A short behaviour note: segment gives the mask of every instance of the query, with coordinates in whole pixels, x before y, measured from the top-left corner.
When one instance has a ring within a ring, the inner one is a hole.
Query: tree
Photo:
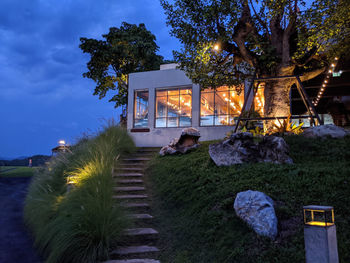
[[[91,58],[87,65],[89,71],[82,75],[93,80],[97,83],[93,95],[98,95],[100,99],[104,98],[109,90],[118,90],[117,94],[114,94],[109,101],[115,102],[115,107],[122,106],[127,104],[128,86],[128,73],[159,69],[160,64],[163,60],[162,56],[156,54],[159,48],[155,42],[156,38],[151,32],[147,30],[144,24],[134,25],[123,22],[120,28],[115,27],[109,28],[109,33],[101,36],[106,40],[100,40],[84,38],[79,39],[81,42],[80,47],[84,53],[89,53]]]
[[[342,0],[316,0],[308,6],[304,1],[296,0],[266,0],[262,1],[252,0],[176,0],[171,4],[164,0],[160,0],[167,16],[167,24],[172,27],[171,34],[179,39],[183,46],[182,50],[174,53],[175,58],[180,62],[180,66],[194,82],[199,84],[203,87],[216,87],[222,85],[236,85],[255,72],[257,77],[268,77],[294,75],[300,75],[302,82],[311,79],[322,73],[327,67],[330,57],[338,56],[348,48],[334,49],[341,43],[347,43],[349,48],[350,26],[349,20],[350,14],[350,1]],[[290,101],[289,96],[291,87],[296,83],[296,79],[279,79],[265,83],[265,101],[264,114],[269,117],[288,116],[290,112]]]

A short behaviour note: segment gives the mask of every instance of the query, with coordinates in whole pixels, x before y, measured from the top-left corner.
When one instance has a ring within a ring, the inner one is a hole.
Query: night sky
[[[87,71],[86,64],[89,59],[89,55],[85,54],[79,49],[79,37],[99,38],[113,26],[120,27],[122,21],[134,24],[144,23],[148,29],[157,37],[157,43],[160,48],[159,54],[168,59],[172,59],[172,51],[180,48],[179,42],[169,35],[169,29],[166,25],[164,12],[158,0],[105,0],[101,1],[91,0],[0,0],[0,143],[0,157],[7,157],[30,156],[36,154],[51,154],[51,148],[56,146],[59,139],[63,139],[72,144],[83,133],[94,133],[107,119],[114,118],[119,121],[120,109],[115,109],[114,104],[108,101],[112,94],[101,100],[92,95],[95,85],[93,81],[82,77],[82,73]]]

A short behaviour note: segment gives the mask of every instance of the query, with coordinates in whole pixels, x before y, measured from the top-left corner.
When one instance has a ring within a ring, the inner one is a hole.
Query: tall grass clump
[[[72,147],[70,152],[61,154],[51,159],[48,165],[35,175],[31,184],[25,201],[24,216],[25,222],[33,233],[36,246],[46,259],[47,263],[82,262],[95,262],[108,259],[108,251],[112,243],[116,241],[128,223],[121,209],[112,199],[113,187],[112,170],[119,156],[133,151],[135,147],[131,138],[127,135],[126,131],[114,125],[108,125],[94,137],[81,139],[77,144]]]

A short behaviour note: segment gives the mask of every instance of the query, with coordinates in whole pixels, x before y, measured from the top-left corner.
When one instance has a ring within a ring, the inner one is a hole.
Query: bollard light
[[[309,205],[303,207],[304,223],[304,235],[305,247],[306,263],[339,263],[337,247],[336,228],[334,220],[334,208],[331,206],[327,206]]]
[[[304,215],[304,224],[307,225],[325,227],[329,226],[334,225],[334,208],[331,206],[324,206],[308,205],[310,206],[305,206],[303,207]]]

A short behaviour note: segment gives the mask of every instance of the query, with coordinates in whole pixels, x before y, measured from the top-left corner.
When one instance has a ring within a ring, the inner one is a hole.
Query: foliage
[[[81,42],[80,47],[84,53],[88,53],[91,57],[87,65],[89,71],[83,74],[83,76],[91,79],[97,83],[93,94],[98,95],[100,99],[104,98],[109,90],[117,90],[118,92],[109,101],[115,102],[115,107],[121,106],[127,104],[127,95],[128,89],[127,82],[129,73],[136,72],[159,69],[159,66],[163,59],[162,57],[156,54],[159,48],[155,42],[156,38],[151,32],[147,30],[144,24],[134,25],[123,22],[120,28],[114,27],[110,28],[108,34],[101,35],[105,40],[100,40],[84,38],[79,39]]]
[[[286,136],[285,138],[290,148],[290,155],[295,163],[290,165],[267,164],[269,163],[240,165],[228,167],[216,167],[209,157],[208,147],[211,142],[203,142],[201,147],[186,155],[159,157],[153,160],[147,172],[154,185],[155,202],[159,207],[155,212],[159,221],[157,225],[164,248],[161,258],[162,262],[211,262],[268,263],[276,262],[283,263],[305,262],[303,232],[302,207],[307,204],[330,205],[335,206],[335,221],[337,225],[338,249],[341,262],[350,262],[350,228],[348,223],[350,196],[349,178],[350,138],[317,140],[305,138],[301,136]],[[258,236],[241,220],[236,216],[233,207],[234,200],[237,193],[250,189],[264,192],[276,201],[276,211],[279,223],[279,235],[274,242]]]
[[[95,262],[107,259],[111,243],[116,240],[126,225],[127,221],[121,209],[112,199],[113,191],[113,180],[111,174],[112,168],[115,163],[115,157],[126,152],[132,151],[134,147],[132,140],[125,131],[115,126],[108,126],[94,137],[89,139],[85,138],[72,147],[72,153],[63,153],[52,159],[47,166],[40,171],[33,179],[25,203],[24,215],[25,221],[34,235],[36,247],[47,257],[47,262]],[[67,186],[67,177],[74,175],[75,183],[74,187]]]
[[[258,76],[278,76],[299,74],[302,80],[310,79],[320,74],[328,63],[325,55],[332,56],[346,54],[346,48],[338,49],[339,43],[349,44],[350,28],[349,22],[350,12],[350,6],[349,1],[314,0],[311,4],[306,4],[303,0],[287,1],[274,1],[266,0],[262,1],[240,0],[197,1],[177,0],[170,2],[163,0],[161,2],[167,16],[167,23],[171,28],[171,34],[179,39],[183,45],[183,49],[174,53],[175,58],[181,63],[181,67],[195,83],[199,83],[202,87],[226,85],[234,85],[241,82],[255,70]]]
[[[287,118],[287,119],[282,120],[282,122],[278,119],[276,119],[276,121],[273,126],[273,127],[270,131],[266,132],[272,134],[276,133],[283,134],[287,133],[300,134],[303,132],[302,127],[304,123],[301,123],[297,125],[296,122],[294,122],[290,121],[291,116],[290,114]]]
[[[259,126],[257,126],[253,129],[246,130],[248,129],[246,127],[242,127],[244,128],[240,131],[243,132],[248,132],[252,133],[254,137],[257,136],[264,136],[266,134],[264,130],[264,129]]]

